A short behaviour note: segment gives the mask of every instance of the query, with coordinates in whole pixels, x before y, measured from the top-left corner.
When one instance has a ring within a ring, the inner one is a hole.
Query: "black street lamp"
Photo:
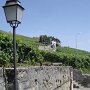
[[[13,53],[14,67],[14,90],[17,90],[17,81],[16,74],[17,76],[16,63],[16,30],[15,29],[19,26],[17,25],[21,23],[21,20],[24,8],[22,7],[20,2],[17,0],[6,0],[5,6],[3,6],[3,7],[5,14],[7,22],[7,23],[11,24],[10,25],[13,29]]]

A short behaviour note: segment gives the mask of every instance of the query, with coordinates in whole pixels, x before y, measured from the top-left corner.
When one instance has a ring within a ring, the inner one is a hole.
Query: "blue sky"
[[[76,44],[77,44],[77,48],[80,49],[88,51],[90,51],[90,0],[20,0],[21,2],[21,3],[25,9],[23,16],[22,22],[17,29],[17,34],[19,34],[31,37],[35,37],[41,35],[45,35],[45,34],[49,36],[53,36],[59,38],[61,41],[61,45],[64,46],[68,46],[74,48],[76,48]],[[2,7],[5,3],[6,0],[0,0],[0,29],[1,29],[8,32],[11,31],[12,31],[12,29],[9,24],[7,24]]]

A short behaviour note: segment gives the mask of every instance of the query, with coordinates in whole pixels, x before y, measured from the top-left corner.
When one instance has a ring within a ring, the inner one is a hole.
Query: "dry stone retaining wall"
[[[71,67],[59,66],[31,66],[33,67],[25,68],[17,68],[17,78],[18,90],[73,90],[73,86],[72,79],[73,77]],[[8,90],[15,90],[13,89],[13,85],[14,77],[13,70],[12,68],[8,68],[7,70],[6,68],[6,74],[7,84],[5,81],[7,89]],[[2,76],[0,77],[3,79],[0,79],[0,83],[2,81],[4,83],[4,80]],[[0,90],[4,90],[5,90],[4,88],[2,89],[1,88],[2,85],[0,85]],[[4,85],[3,83],[3,88],[4,87],[5,87]]]
[[[26,68],[24,69],[20,68],[19,70],[18,68],[18,86],[19,90],[72,90],[72,85],[70,84],[72,84],[70,80],[71,80],[70,67],[61,67],[57,66],[59,67],[55,66],[54,67],[52,66],[45,66],[43,67],[31,67],[27,69]]]
[[[3,74],[3,70],[4,69],[0,68],[0,90],[5,90],[5,84]]]

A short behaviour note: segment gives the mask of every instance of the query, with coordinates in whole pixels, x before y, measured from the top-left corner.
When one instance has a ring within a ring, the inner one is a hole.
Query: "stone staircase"
[[[89,88],[90,88],[90,75],[86,75],[82,73],[82,72],[77,70],[73,70],[73,80],[77,82],[79,82],[77,83],[84,87]]]
[[[90,90],[90,88],[86,88],[77,82],[75,81],[73,81],[73,90]]]
[[[84,86],[83,86],[77,82],[75,81],[73,81],[73,88],[84,88]]]

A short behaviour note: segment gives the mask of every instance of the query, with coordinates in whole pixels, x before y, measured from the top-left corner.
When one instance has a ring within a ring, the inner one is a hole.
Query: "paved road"
[[[90,88],[77,88],[79,89],[75,88],[72,90],[90,90]]]

